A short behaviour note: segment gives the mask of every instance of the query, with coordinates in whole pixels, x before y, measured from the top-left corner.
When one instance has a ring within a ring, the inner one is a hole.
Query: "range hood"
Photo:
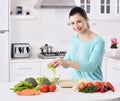
[[[76,6],[75,1],[76,0],[37,0],[39,1],[35,4],[34,8],[71,8]]]

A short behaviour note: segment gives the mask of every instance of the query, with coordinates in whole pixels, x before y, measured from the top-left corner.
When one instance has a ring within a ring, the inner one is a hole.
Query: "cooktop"
[[[63,58],[64,58],[64,57],[66,53],[66,51],[55,51],[57,52],[44,53],[40,53],[37,55],[41,58],[46,59],[53,59],[58,57]]]

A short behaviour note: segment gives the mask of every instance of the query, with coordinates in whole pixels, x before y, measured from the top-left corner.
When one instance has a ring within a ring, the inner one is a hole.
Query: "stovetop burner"
[[[45,53],[39,53],[39,57],[45,59],[52,59],[58,57],[59,57],[63,58],[65,56],[66,52],[67,51],[55,51],[57,52]]]

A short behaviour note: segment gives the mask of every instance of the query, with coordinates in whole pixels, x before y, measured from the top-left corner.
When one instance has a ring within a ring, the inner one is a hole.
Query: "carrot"
[[[16,93],[17,95],[24,96],[30,96],[35,95],[39,95],[40,93],[41,92],[30,89],[24,89],[26,90],[18,91]]]

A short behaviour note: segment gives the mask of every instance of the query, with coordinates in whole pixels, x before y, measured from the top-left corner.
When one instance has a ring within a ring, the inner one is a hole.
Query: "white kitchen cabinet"
[[[100,19],[105,19],[114,18],[120,13],[119,9],[120,11],[120,2],[119,4],[120,0],[78,0],[79,5],[78,3],[77,5],[83,8],[87,13],[89,17],[89,18]]]
[[[9,41],[10,37],[8,36],[10,36],[9,21],[10,23],[9,18],[9,0],[0,0],[0,83],[3,82],[9,82],[9,67],[10,51],[10,46],[9,48],[10,44],[10,39]]]
[[[92,9],[93,5],[92,7],[93,3],[94,0],[79,0],[80,2],[80,7],[81,7],[89,14],[93,13],[92,12]]]
[[[106,80],[114,83],[118,83],[119,85],[120,81],[120,78],[119,80],[120,74],[120,61],[115,59],[107,59],[107,64],[106,69],[107,67],[106,74]]]
[[[106,65],[107,61],[106,58],[103,58],[102,65],[102,69],[101,67],[103,76],[103,81],[106,81],[106,67],[107,63]]]
[[[11,63],[10,74],[10,82],[20,81],[23,80],[28,77],[35,77],[40,76],[40,62],[36,61],[31,61],[33,62],[29,61],[31,62],[27,61],[25,62],[13,62]]]
[[[115,11],[116,17],[120,17],[120,0],[115,0],[115,5],[116,3],[115,7]]]
[[[9,35],[8,34],[10,33],[6,32],[4,33],[0,33],[0,82],[8,82],[9,80],[9,43],[8,45],[9,39]]]
[[[60,75],[60,79],[64,79],[67,80],[71,79],[73,68],[68,68],[58,67],[57,70],[58,75]]]
[[[38,61],[33,60],[35,59],[27,60],[23,59],[24,60],[20,59],[23,61],[17,61],[17,59],[16,59],[11,62],[10,71],[10,82],[14,82],[23,80],[28,77],[32,77],[45,76],[49,78],[51,78],[53,75],[52,71],[47,68],[47,65],[53,60],[51,59],[44,60],[42,59],[36,59]],[[73,68],[66,68],[66,69],[60,66],[56,68],[57,75],[61,78],[59,79],[67,79],[65,80],[71,79],[71,75],[72,75]],[[104,58],[103,60],[102,69],[104,81],[105,81],[106,77],[106,62]]]

